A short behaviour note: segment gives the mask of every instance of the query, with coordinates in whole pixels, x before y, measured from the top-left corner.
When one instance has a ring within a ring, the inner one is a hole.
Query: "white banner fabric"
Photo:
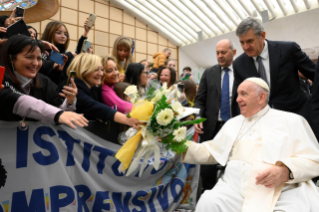
[[[179,209],[183,211],[194,210],[199,176],[199,166],[181,163],[180,157],[169,151],[161,150],[161,165],[159,170],[155,170],[152,165],[153,158],[149,158],[148,164],[144,170],[142,177],[138,177],[139,169],[129,177],[119,172],[119,163],[114,156],[120,146],[102,139],[84,129],[73,130],[66,126],[58,126],[36,122],[29,123],[29,128],[25,131],[19,130],[17,122],[0,122],[0,157],[7,174],[5,186],[0,188],[0,212],[43,212],[74,211],[95,212],[110,211],[123,212],[130,211],[134,212],[143,211],[157,212],[162,211],[173,211]]]

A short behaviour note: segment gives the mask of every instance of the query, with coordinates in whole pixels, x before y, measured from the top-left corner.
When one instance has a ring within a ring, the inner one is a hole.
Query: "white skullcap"
[[[245,81],[249,81],[263,88],[269,92],[269,87],[268,85],[263,79],[255,77],[253,77],[245,79]]]

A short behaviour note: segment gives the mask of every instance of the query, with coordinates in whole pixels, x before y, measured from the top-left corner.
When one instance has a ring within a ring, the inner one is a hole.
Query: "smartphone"
[[[74,71],[70,71],[70,74],[68,78],[67,83],[66,85],[70,87],[72,87],[71,79],[72,81],[73,79],[73,82],[76,75],[76,72]]]
[[[96,17],[96,15],[92,13],[90,13],[88,20],[88,27],[92,28],[94,23],[95,23]]]
[[[19,20],[13,24],[8,27],[7,30],[6,34],[8,38],[14,35],[22,34],[27,36],[30,37],[31,37],[31,36],[25,23],[23,19],[21,19]]]
[[[49,59],[54,62],[62,66],[64,62],[64,58],[63,55],[53,50],[52,51],[52,52]]]
[[[184,84],[180,83],[179,85],[178,83],[178,89],[179,87],[180,91],[183,91],[184,87]]]
[[[2,66],[0,66],[0,89],[1,91],[1,86],[3,79],[5,71],[5,68]]]
[[[87,53],[89,48],[90,48],[91,44],[91,42],[87,40],[85,40],[83,44],[82,51],[85,50]]]
[[[15,16],[16,17],[24,17],[24,13],[25,9],[18,7],[14,8],[16,9]]]

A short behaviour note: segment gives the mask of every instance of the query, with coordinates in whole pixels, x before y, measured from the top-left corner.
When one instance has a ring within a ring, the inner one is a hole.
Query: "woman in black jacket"
[[[25,118],[26,117],[42,121],[42,122],[63,123],[75,128],[74,124],[82,127],[87,125],[87,120],[81,115],[71,112],[64,112],[64,110],[75,110],[77,89],[74,83],[72,88],[68,87],[64,87],[63,92],[59,94],[59,89],[52,81],[38,72],[42,64],[42,58],[41,54],[44,50],[44,45],[41,41],[33,40],[32,38],[22,35],[17,35],[9,38],[5,44],[1,56],[3,64],[6,70],[4,79],[2,84],[5,86],[0,92],[0,120],[9,121],[17,121]],[[64,101],[62,97],[66,98]]]
[[[111,108],[103,103],[101,99],[101,85],[103,81],[104,74],[101,62],[101,58],[99,56],[87,53],[82,53],[75,58],[70,65],[68,71],[68,75],[72,71],[76,72],[75,84],[76,83],[78,90],[76,109],[77,113],[83,113],[87,119],[96,120],[100,120],[104,122],[108,121],[112,121],[134,127],[138,128],[139,121],[133,118],[129,118],[124,114],[116,111]]]
[[[58,85],[62,82],[68,78],[66,72],[69,66],[73,59],[76,54],[71,52],[67,51],[69,44],[70,40],[68,31],[65,25],[58,21],[50,21],[47,25],[42,35],[41,40],[46,41],[55,45],[58,49],[60,54],[63,54],[65,58],[64,63],[62,66],[53,62],[49,60],[49,56],[45,54],[42,54],[43,60],[43,65],[39,72],[49,77],[54,83]],[[51,54],[52,50],[50,49],[46,49],[47,53]]]

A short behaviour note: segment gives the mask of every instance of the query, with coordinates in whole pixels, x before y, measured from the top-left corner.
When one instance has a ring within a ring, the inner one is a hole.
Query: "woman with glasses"
[[[133,63],[129,65],[126,71],[125,80],[123,81],[134,85],[136,85],[138,90],[139,96],[142,96],[147,93],[146,92],[149,86],[148,83],[148,75],[149,73],[144,65],[140,63]]]
[[[64,58],[64,62],[62,66],[49,60],[49,56],[45,54],[42,54],[43,59],[45,62],[39,72],[49,77],[52,81],[58,85],[62,82],[67,79],[67,74],[66,72],[69,65],[77,54],[67,51],[70,42],[69,33],[67,27],[62,23],[58,21],[50,21],[47,25],[42,35],[41,40],[49,42],[56,46],[58,49],[60,54],[63,54]],[[51,55],[51,49],[45,50]]]
[[[104,83],[102,86],[102,101],[107,105],[111,107],[112,107],[116,106],[118,111],[127,114],[131,111],[132,107],[132,103],[123,100],[117,95],[113,89],[115,84],[119,83],[119,71],[118,71],[115,58],[111,56],[106,56],[108,57],[104,57],[102,61],[104,74]]]

